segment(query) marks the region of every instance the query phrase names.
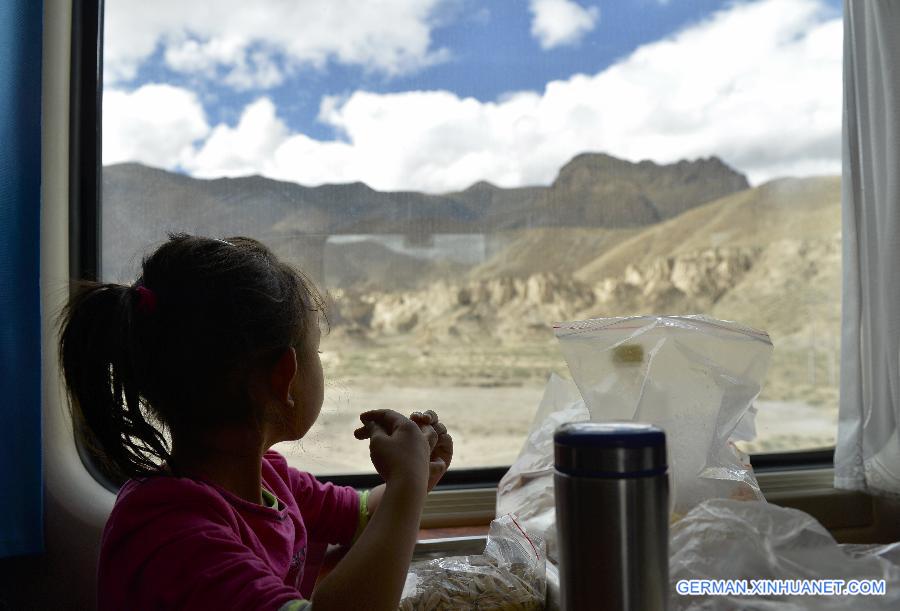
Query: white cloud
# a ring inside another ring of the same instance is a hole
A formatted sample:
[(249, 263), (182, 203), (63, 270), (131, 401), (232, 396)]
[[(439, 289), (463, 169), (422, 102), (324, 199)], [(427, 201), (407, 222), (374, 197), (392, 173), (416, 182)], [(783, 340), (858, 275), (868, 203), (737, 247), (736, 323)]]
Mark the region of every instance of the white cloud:
[(356, 0), (270, 0), (251, 2), (240, 0), (218, 0), (214, 3), (178, 0), (117, 0), (107, 3), (105, 17), (105, 80), (112, 84), (133, 79), (142, 64), (160, 47), (165, 62), (172, 69), (212, 78), (221, 77), (234, 88), (268, 87), (281, 83), (287, 73), (299, 66), (323, 67), (330, 61), (356, 66), (390, 75), (408, 72), (446, 59), (448, 51), (432, 48), (431, 32), (437, 11), (443, 0), (382, 0), (378, 2), (360, 2)]
[(602, 72), (548, 83), (543, 91), (511, 93), (495, 101), (482, 102), (446, 91), (420, 91), (386, 94), (358, 91), (342, 98), (326, 98), (321, 103), (320, 120), (341, 132), (341, 140), (321, 141), (290, 131), (266, 98), (249, 105), (237, 127), (217, 126), (197, 151), (179, 157), (184, 168), (199, 176), (258, 174), (309, 184), (362, 180), (378, 189), (415, 189), (438, 192), (464, 188), (482, 178), (506, 187), (550, 183), (561, 165), (582, 151), (600, 151), (631, 160), (651, 159), (661, 163), (717, 155), (757, 183), (777, 176), (840, 172), (840, 140), (842, 25), (840, 19), (824, 19), (822, 4), (814, 0), (769, 0), (733, 6), (667, 39), (644, 46)]
[(559, 46), (575, 44), (581, 40), (583, 36), (594, 29), (599, 19), (599, 9), (595, 6), (585, 8), (571, 0), (530, 0), (529, 8), (532, 15), (531, 33), (539, 42), (543, 49), (551, 49)]
[(194, 142), (206, 137), (210, 130), (203, 108), (195, 94), (187, 90), (163, 84), (147, 84), (132, 92), (106, 89), (103, 96), (103, 132), (102, 147), (104, 164), (133, 161), (173, 170), (194, 156)]
[(235, 176), (257, 173), (270, 174), (273, 170), (273, 164), (268, 160), (274, 150), (289, 136), (287, 127), (276, 117), (274, 104), (268, 98), (261, 98), (245, 108), (236, 127), (231, 127), (221, 124), (214, 128), (197, 154), (185, 162), (184, 167), (200, 177)]

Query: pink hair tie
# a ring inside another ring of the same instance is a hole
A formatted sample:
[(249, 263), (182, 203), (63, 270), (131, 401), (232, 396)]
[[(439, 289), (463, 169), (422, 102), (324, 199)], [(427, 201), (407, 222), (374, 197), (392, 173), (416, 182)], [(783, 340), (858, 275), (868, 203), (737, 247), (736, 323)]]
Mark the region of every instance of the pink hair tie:
[(139, 297), (138, 306), (139, 311), (145, 314), (152, 314), (155, 312), (157, 304), (157, 298), (155, 293), (150, 289), (144, 286), (138, 286), (136, 289)]

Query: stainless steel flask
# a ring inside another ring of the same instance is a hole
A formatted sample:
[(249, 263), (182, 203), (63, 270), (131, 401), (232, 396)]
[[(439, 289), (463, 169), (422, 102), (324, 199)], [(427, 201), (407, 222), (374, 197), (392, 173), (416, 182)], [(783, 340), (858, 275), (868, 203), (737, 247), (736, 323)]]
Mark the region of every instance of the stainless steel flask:
[(667, 608), (668, 590), (668, 540), (669, 506), (665, 433), (652, 425), (626, 422), (607, 423), (573, 423), (560, 426), (554, 434), (556, 519), (558, 534), (561, 607), (565, 611), (602, 610), (617, 611), (661, 611)]

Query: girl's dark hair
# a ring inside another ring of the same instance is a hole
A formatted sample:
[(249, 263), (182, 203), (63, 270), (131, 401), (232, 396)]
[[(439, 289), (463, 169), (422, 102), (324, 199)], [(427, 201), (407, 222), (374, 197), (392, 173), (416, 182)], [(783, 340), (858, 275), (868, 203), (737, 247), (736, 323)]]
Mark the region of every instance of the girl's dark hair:
[(161, 462), (171, 462), (170, 447), (165, 431), (176, 437), (219, 424), (253, 422), (260, 417), (250, 402), (246, 382), (252, 368), (302, 342), (318, 319), (312, 312), (324, 315), (324, 301), (310, 280), (300, 271), (280, 261), (261, 242), (241, 236), (222, 240), (176, 234), (142, 262), (142, 274), (133, 286), (91, 282), (80, 282), (60, 316), (60, 361), (69, 393), (73, 422), (86, 445), (113, 477), (137, 477), (159, 472)]

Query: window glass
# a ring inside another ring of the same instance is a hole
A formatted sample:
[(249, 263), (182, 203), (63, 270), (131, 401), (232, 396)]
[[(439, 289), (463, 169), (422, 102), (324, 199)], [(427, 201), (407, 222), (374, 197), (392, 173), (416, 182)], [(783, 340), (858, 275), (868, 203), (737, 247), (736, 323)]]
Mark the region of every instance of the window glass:
[(509, 0), (340, 0), (195, 2), (107, 0), (104, 41), (102, 230), (102, 275), (106, 280), (133, 281), (141, 258), (171, 231), (253, 236), (305, 269), (330, 296), (332, 332), (323, 339), (327, 400), (318, 424), (305, 440), (281, 447), (295, 464), (323, 473), (370, 471), (367, 448), (351, 436), (359, 412), (375, 408), (437, 411), (455, 434), (457, 468), (502, 465), (515, 459), (551, 371), (567, 371), (549, 324), (555, 321), (634, 314), (706, 314), (768, 330), (776, 349), (758, 406), (758, 438), (744, 447), (754, 452), (823, 448), (834, 444), (837, 408), (840, 299), (841, 2), (834, 0), (689, 1)]

